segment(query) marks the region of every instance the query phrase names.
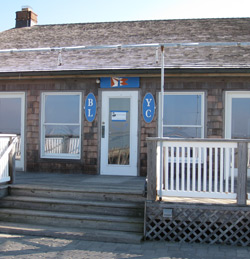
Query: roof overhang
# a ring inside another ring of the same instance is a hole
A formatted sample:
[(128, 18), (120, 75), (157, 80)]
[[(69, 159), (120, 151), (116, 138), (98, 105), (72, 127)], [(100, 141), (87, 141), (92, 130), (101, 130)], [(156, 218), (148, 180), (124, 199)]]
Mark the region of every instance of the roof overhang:
[[(142, 69), (118, 69), (107, 69), (85, 70), (71, 70), (49, 71), (31, 71), (9, 72), (0, 72), (0, 80), (12, 80), (19, 79), (17, 80), (30, 79), (41, 79), (80, 78), (90, 78), (107, 77), (116, 75), (123, 76), (129, 76), (152, 77), (161, 77), (161, 69), (157, 68), (149, 69), (150, 68)], [(250, 68), (165, 68), (165, 78), (172, 77), (211, 77), (233, 77), (237, 76), (246, 77), (250, 76)]]

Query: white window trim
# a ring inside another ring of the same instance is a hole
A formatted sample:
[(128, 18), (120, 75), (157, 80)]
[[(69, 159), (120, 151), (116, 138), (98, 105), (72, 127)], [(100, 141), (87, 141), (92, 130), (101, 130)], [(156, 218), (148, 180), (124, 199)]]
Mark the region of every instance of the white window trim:
[(225, 92), (225, 138), (227, 139), (231, 139), (232, 137), (232, 99), (235, 98), (250, 98), (250, 91), (229, 91)]
[[(201, 138), (204, 138), (205, 116), (205, 94), (206, 93), (197, 91), (193, 92), (189, 92), (183, 91), (174, 92), (170, 91), (172, 92), (164, 92), (164, 95), (200, 95), (201, 97), (201, 125), (171, 125), (169, 126), (163, 125), (163, 129), (165, 127), (188, 127), (186, 128), (190, 127), (195, 128), (193, 127), (200, 128), (201, 128)], [(158, 136), (160, 133), (160, 122), (158, 119)], [(161, 102), (161, 94), (159, 91), (159, 106), (160, 108)], [(159, 114), (158, 115), (160, 119), (161, 117), (161, 112), (159, 108)]]
[[(40, 148), (41, 158), (60, 159), (66, 159), (79, 160), (81, 157), (81, 135), (82, 115), (82, 93), (80, 92), (43, 92), (41, 96), (41, 125)], [(80, 130), (79, 131), (79, 154), (65, 154), (59, 153), (58, 154), (52, 153), (45, 153), (44, 147), (45, 131), (45, 125), (75, 125), (79, 125)], [(79, 95), (79, 124), (77, 123), (47, 123), (45, 124), (45, 97), (49, 95)]]

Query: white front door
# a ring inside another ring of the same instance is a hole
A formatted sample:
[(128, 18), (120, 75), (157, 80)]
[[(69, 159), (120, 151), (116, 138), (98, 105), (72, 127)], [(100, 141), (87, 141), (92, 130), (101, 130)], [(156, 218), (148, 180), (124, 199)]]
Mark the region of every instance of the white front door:
[(137, 176), (137, 161), (138, 153), (137, 155), (138, 145), (138, 91), (102, 91), (102, 103), (101, 148), (101, 167), (100, 171), (102, 175), (116, 175)]
[(25, 93), (6, 93), (0, 92), (0, 134), (14, 134), (18, 135), (18, 141), (16, 147), (16, 168), (20, 170), (24, 170), (24, 128), (25, 106)]

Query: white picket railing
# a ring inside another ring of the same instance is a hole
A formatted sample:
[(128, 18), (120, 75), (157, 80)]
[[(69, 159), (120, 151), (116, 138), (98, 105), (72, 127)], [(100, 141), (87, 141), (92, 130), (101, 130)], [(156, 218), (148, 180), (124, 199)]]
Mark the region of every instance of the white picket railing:
[(9, 144), (9, 137), (2, 135), (0, 138), (0, 183), (2, 183), (10, 180), (8, 173), (8, 154), (6, 152), (7, 149)]
[(58, 154), (62, 153), (75, 154), (79, 154), (80, 152), (80, 139), (78, 138), (70, 138), (65, 141), (63, 137), (55, 137), (51, 138), (45, 138), (45, 153), (51, 153)]
[(18, 134), (15, 148), (16, 152), (16, 160), (20, 160), (21, 158), (21, 136), (19, 135)]
[(17, 137), (14, 135), (6, 135), (0, 134), (0, 183), (4, 183), (10, 181), (11, 179), (10, 173), (9, 170), (9, 162), (10, 164), (9, 157), (10, 159), (9, 155), (17, 141)]
[(45, 152), (48, 153), (62, 153), (63, 139), (64, 138), (45, 138)]
[(4, 153), (8, 146), (9, 141), (9, 137), (7, 137), (4, 135), (0, 135), (1, 139), (0, 140), (0, 157), (1, 157), (3, 153)]
[[(234, 199), (236, 198), (235, 185), (235, 179), (237, 175), (235, 168), (235, 155), (237, 151), (237, 142), (227, 141), (220, 142), (216, 141), (199, 141), (201, 140), (185, 141), (169, 140), (163, 142), (163, 177), (160, 178), (160, 172), (158, 169), (157, 184), (157, 190), (160, 191), (160, 179), (162, 183), (162, 195), (171, 196), (194, 197), (221, 198), (229, 198)], [(161, 148), (158, 144), (158, 149)]]
[(177, 197), (184, 197), (234, 199), (238, 205), (242, 206), (246, 205), (248, 199), (250, 198), (248, 193), (249, 181), (247, 175), (249, 168), (249, 150), (250, 146), (248, 140), (233, 140), (221, 139), (217, 140), (207, 139), (181, 139), (159, 138), (147, 138), (147, 200), (155, 200), (170, 196)]

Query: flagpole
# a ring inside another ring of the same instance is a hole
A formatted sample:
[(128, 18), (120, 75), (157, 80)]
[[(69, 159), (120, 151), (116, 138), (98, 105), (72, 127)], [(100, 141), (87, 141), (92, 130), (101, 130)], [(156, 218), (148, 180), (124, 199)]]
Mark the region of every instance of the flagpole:
[(161, 140), (160, 141), (160, 174), (159, 185), (160, 183), (159, 189), (160, 187), (159, 194), (159, 200), (162, 200), (162, 195), (163, 177), (163, 140), (162, 142), (163, 134), (163, 127), (164, 109), (164, 70), (164, 45), (161, 45), (161, 98), (160, 105), (161, 103), (160, 112), (160, 127), (159, 136)]

